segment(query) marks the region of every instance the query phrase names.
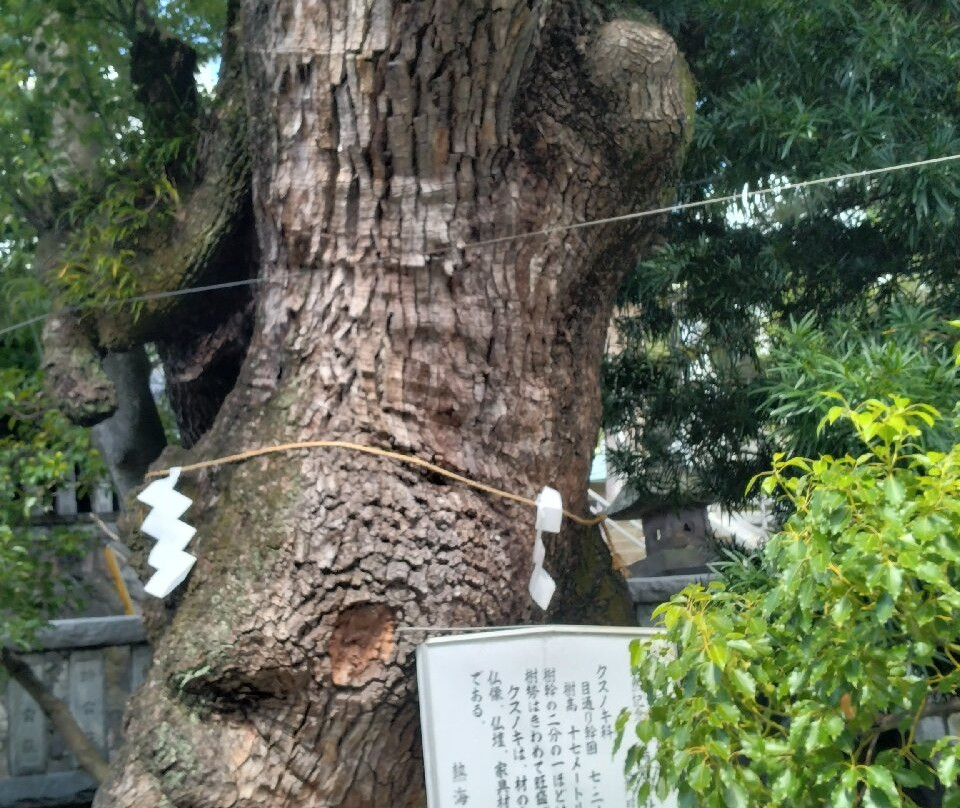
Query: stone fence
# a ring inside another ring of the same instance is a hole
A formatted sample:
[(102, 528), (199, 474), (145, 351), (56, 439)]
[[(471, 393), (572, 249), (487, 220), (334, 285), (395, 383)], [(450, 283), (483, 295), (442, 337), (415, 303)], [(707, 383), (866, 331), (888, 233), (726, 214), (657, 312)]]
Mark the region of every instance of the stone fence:
[[(65, 701), (81, 727), (107, 756), (118, 747), (121, 739), (123, 713), (128, 697), (142, 683), (151, 660), (151, 650), (145, 639), (142, 623), (138, 616), (115, 616), (52, 621), (40, 636), (36, 652), (23, 656), (37, 676)], [(88, 804), (95, 788), (94, 780), (79, 768), (65, 743), (30, 696), (13, 680), (0, 681), (0, 808), (36, 806), (70, 806)]]
[[(65, 524), (98, 535), (88, 556), (64, 569), (64, 573), (85, 587), (83, 610), (53, 621), (38, 635), (34, 651), (23, 658), (42, 682), (67, 704), (82, 729), (108, 757), (120, 745), (123, 713), (130, 694), (142, 683), (152, 658), (139, 615), (122, 615), (127, 607), (138, 612), (143, 589), (133, 570), (124, 561), (129, 551), (117, 541), (107, 541), (94, 519), (111, 529), (119, 500), (108, 482), (101, 483), (85, 496), (78, 496), (76, 484), (71, 481), (56, 491), (51, 513), (37, 513), (36, 526), (42, 530)], [(0, 670), (0, 808), (38, 806), (88, 806), (96, 786), (91, 778), (79, 767), (65, 743), (30, 696)], [(120, 568), (123, 585), (115, 580), (102, 545), (108, 546)], [(128, 590), (125, 600), (118, 587)]]

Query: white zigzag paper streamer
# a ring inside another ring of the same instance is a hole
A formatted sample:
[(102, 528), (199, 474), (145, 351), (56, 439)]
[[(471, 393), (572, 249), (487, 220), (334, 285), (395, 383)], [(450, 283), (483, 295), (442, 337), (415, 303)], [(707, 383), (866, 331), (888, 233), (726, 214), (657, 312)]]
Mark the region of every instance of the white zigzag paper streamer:
[(195, 534), (197, 530), (179, 519), (192, 503), (191, 499), (174, 490), (181, 471), (179, 467), (170, 469), (168, 476), (155, 481), (137, 496), (138, 500), (153, 508), (141, 525), (141, 530), (158, 541), (148, 556), (148, 564), (157, 571), (145, 585), (145, 591), (155, 597), (164, 598), (185, 580), (197, 558), (185, 552), (186, 546)]
[(545, 486), (537, 497), (536, 535), (533, 552), (534, 566), (528, 587), (531, 597), (540, 608), (547, 610), (556, 588), (556, 583), (543, 566), (546, 553), (542, 538), (542, 532), (558, 533), (561, 529), (563, 516), (562, 498), (558, 490)]

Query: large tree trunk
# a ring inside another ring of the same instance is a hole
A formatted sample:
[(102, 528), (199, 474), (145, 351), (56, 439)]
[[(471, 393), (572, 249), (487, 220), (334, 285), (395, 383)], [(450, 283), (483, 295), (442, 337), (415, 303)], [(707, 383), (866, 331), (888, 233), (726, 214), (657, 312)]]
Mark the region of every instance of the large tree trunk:
[[(245, 0), (239, 19), (261, 277), (252, 340), (237, 382), (207, 434), (178, 463), (291, 440), (339, 439), (400, 450), (511, 491), (533, 496), (544, 483), (559, 488), (568, 508), (585, 513), (587, 473), (599, 421), (598, 368), (612, 298), (623, 271), (652, 239), (652, 225), (610, 225), (474, 247), (474, 242), (613, 215), (656, 203), (672, 178), (687, 129), (682, 62), (667, 35), (648, 23), (611, 20), (593, 3), (541, 1)], [(277, 454), (188, 476), (182, 486), (196, 501), (186, 518), (200, 529), (190, 548), (200, 558), (159, 639), (154, 669), (130, 708), (126, 750), (97, 799), (98, 806), (326, 806), (395, 808), (424, 805), (414, 673), (415, 634), (396, 632), (401, 626), (485, 626), (543, 619), (527, 594), (534, 515), (530, 510), (393, 462), (341, 450)], [(629, 613), (595, 531), (566, 529), (550, 548), (549, 566), (559, 581), (558, 608), (566, 618), (624, 620)]]

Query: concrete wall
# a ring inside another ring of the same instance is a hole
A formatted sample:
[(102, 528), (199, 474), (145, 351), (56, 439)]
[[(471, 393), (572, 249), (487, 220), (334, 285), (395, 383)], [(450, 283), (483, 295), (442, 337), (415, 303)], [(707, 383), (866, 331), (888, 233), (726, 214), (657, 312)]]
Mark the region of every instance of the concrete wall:
[[(37, 652), (24, 656), (35, 672), (67, 704), (81, 727), (107, 755), (119, 747), (121, 739), (123, 713), (128, 697), (144, 680), (151, 656), (139, 617), (118, 616), (53, 621), (41, 635)], [(77, 765), (63, 739), (56, 733), (31, 697), (15, 681), (0, 682), (0, 806), (80, 805), (93, 793), (94, 783)]]

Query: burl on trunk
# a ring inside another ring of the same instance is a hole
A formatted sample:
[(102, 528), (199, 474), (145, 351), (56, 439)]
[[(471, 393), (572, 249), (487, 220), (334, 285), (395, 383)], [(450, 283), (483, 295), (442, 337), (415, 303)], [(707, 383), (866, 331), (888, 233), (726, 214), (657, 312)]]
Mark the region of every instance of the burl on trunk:
[[(612, 300), (623, 272), (654, 239), (652, 220), (567, 230), (558, 228), (658, 204), (672, 180), (689, 128), (688, 79), (672, 40), (648, 21), (613, 19), (609, 8), (583, 0), (275, 0), (244, 0), (235, 24), (236, 45), (228, 55), (242, 71), (259, 278), (250, 343), (236, 382), (206, 433), (190, 451), (163, 458), (166, 466), (291, 440), (341, 439), (404, 451), (497, 486), (532, 496), (545, 483), (561, 490), (567, 507), (585, 513), (586, 476), (599, 422), (598, 367)], [(126, 747), (97, 798), (97, 806), (325, 806), (395, 808), (425, 804), (413, 666), (416, 635), (396, 631), (406, 625), (484, 626), (542, 620), (527, 595), (534, 513), (410, 467), (342, 450), (290, 452), (187, 475), (183, 486), (196, 503), (186, 517), (200, 529), (190, 548), (200, 559), (181, 593), (151, 618), (158, 640), (154, 670), (129, 709)], [(566, 529), (551, 546), (547, 565), (557, 577), (560, 618), (617, 622), (630, 614), (595, 531)]]

